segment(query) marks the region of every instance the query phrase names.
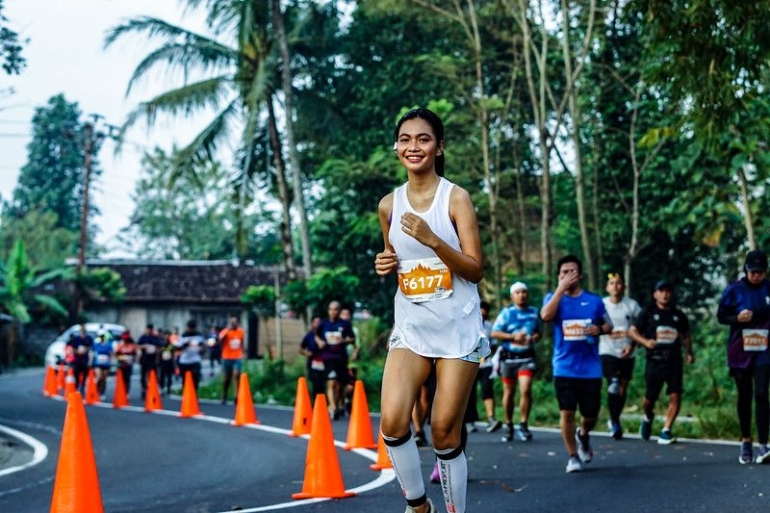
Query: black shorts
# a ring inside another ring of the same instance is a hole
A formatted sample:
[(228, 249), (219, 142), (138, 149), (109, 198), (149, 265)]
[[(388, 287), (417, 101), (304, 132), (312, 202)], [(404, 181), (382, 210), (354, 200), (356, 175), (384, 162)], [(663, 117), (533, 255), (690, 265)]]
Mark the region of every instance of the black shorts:
[(570, 411), (576, 411), (579, 409), (581, 415), (585, 418), (596, 418), (599, 414), (601, 403), (602, 378), (585, 378), (554, 377), (554, 384), (559, 410)]
[(490, 376), (492, 372), (493, 368), (491, 367), (480, 367), (478, 371), (478, 381), (480, 384), (481, 394), (482, 400), (490, 399), (494, 398), (494, 383)]
[(665, 383), (667, 385), (666, 394), (681, 394), (683, 387), (683, 361), (681, 356), (673, 356), (672, 352), (672, 358), (665, 360), (659, 360), (647, 359), (645, 373), (645, 398), (653, 402), (657, 400)]
[(325, 360), (324, 363), (326, 375), (326, 379), (330, 381), (333, 380), (343, 384), (347, 384), (349, 379), (348, 367), (347, 366), (347, 361), (340, 359), (336, 360)]
[(620, 358), (609, 355), (601, 355), (603, 376), (609, 381), (613, 378), (616, 377), (623, 381), (630, 381), (632, 377), (636, 358)]

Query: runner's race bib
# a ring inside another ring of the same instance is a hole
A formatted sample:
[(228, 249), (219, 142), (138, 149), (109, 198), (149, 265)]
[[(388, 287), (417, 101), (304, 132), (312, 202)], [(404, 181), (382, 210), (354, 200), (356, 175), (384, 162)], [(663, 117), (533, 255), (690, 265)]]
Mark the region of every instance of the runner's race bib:
[(236, 350), (241, 348), (241, 340), (239, 339), (232, 339), (229, 341), (229, 345), (230, 349)]
[(318, 371), (322, 371), (326, 369), (325, 368), (324, 363), (322, 359), (313, 359), (311, 362), (311, 369)]
[(144, 349), (145, 354), (155, 354), (156, 352), (156, 346), (152, 345), (146, 345), (145, 344)]
[(122, 355), (118, 357), (121, 362), (125, 364), (132, 364), (133, 362), (133, 356), (131, 355)]
[(401, 292), (407, 299), (415, 303), (448, 298), (453, 293), (452, 277), (451, 272), (448, 268), (440, 259), (436, 258), (418, 259), (400, 261), (398, 268), (398, 281)]
[(583, 341), (587, 339), (585, 332), (585, 329), (590, 325), (591, 321), (590, 319), (570, 319), (562, 321), (562, 328), (564, 341), (570, 342)]
[(171, 351), (163, 351), (161, 354), (161, 359), (165, 361), (171, 360), (173, 355)]
[(329, 331), (325, 333), (325, 337), (327, 344), (332, 345), (338, 345), (343, 342), (342, 331)]
[(656, 329), (656, 340), (657, 344), (673, 344), (677, 340), (678, 336), (678, 332), (675, 328), (668, 326), (658, 326)]
[(743, 347), (744, 351), (760, 352), (766, 350), (768, 346), (768, 329), (742, 329)]
[(96, 359), (97, 364), (102, 364), (109, 363), (109, 355), (105, 354), (97, 354)]

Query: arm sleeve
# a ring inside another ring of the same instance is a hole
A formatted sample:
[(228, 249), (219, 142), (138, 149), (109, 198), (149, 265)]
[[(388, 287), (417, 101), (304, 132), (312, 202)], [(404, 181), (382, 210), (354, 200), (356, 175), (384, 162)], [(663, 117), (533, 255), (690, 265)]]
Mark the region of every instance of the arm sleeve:
[(736, 300), (733, 287), (728, 287), (721, 296), (717, 309), (717, 319), (720, 324), (733, 325), (738, 323), (737, 316)]

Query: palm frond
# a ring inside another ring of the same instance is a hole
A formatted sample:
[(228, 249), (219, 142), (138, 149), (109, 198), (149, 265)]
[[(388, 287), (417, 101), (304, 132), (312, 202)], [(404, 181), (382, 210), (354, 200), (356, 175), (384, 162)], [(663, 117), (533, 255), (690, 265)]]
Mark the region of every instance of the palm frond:
[(216, 161), (216, 155), (219, 145), (227, 140), (229, 136), (231, 121), (238, 113), (238, 101), (233, 101), (224, 109), (185, 147), (178, 150), (169, 178), (170, 185), (174, 183), (182, 174), (188, 174), (193, 181), (200, 184), (200, 181), (195, 173), (195, 169), (203, 163)]
[[(183, 115), (188, 116), (195, 112), (209, 108), (217, 110), (220, 104), (230, 92), (231, 76), (219, 76), (190, 84), (181, 87), (161, 94), (141, 104), (128, 115), (123, 127), (127, 129), (142, 117), (146, 118), (148, 127), (154, 123), (158, 114), (163, 113), (173, 116)], [(126, 131), (122, 127), (121, 134)]]

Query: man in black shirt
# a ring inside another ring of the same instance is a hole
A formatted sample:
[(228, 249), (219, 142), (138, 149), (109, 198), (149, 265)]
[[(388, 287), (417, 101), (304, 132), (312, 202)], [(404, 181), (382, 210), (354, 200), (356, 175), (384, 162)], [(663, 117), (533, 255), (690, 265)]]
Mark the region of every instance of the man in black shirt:
[(685, 352), (685, 360), (689, 365), (694, 362), (689, 321), (686, 315), (673, 305), (673, 286), (668, 280), (662, 280), (656, 283), (653, 295), (655, 303), (645, 308), (630, 328), (628, 335), (636, 343), (646, 348), (645, 391), (643, 402), (644, 417), (640, 429), (640, 434), (643, 440), (650, 440), (655, 405), (664, 384), (666, 384), (669, 403), (664, 426), (658, 437), (658, 444), (668, 445), (677, 441), (671, 432), (671, 428), (680, 410), (683, 376), (683, 367), (682, 348)]

